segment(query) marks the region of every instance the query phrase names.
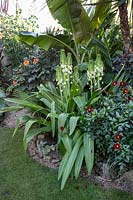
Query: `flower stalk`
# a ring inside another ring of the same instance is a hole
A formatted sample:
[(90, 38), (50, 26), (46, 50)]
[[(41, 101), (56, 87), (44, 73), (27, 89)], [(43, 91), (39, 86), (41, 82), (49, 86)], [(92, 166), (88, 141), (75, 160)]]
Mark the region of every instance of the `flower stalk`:
[(100, 89), (101, 89), (101, 82), (103, 74), (103, 63), (101, 57), (101, 55), (99, 54), (97, 54), (96, 59), (95, 61), (91, 60), (89, 61), (87, 73), (88, 81), (90, 83), (90, 87), (91, 97), (93, 92), (93, 91), (95, 88)]

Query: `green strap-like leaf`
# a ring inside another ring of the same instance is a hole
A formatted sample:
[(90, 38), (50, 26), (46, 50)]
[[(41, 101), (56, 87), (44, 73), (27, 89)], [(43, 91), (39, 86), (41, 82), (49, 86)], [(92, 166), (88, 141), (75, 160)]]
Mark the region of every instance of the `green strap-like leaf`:
[(15, 129), (13, 133), (12, 137), (14, 137), (19, 127), (22, 122), (22, 118), (18, 118), (17, 120)]
[(67, 152), (70, 154), (72, 150), (72, 140), (67, 134), (63, 134), (62, 139), (64, 145)]
[(61, 190), (63, 190), (63, 189), (70, 174), (74, 165), (74, 163), (78, 154), (80, 146), (81, 146), (82, 142), (82, 136), (80, 136), (80, 137), (77, 141), (69, 157), (67, 164), (66, 164), (62, 178), (61, 186)]
[(85, 157), (85, 161), (88, 173), (88, 175), (90, 175), (92, 170), (94, 159), (94, 142), (92, 138), (91, 138), (87, 132), (85, 133), (84, 134), (84, 145)]
[(78, 128), (74, 133), (73, 140), (74, 145), (80, 136), (81, 134), (81, 132)]
[(78, 107), (81, 112), (85, 111), (84, 110), (84, 108), (86, 104), (86, 100), (84, 96), (83, 97), (79, 96), (73, 98)]
[[(55, 125), (56, 121), (54, 115), (53, 117), (52, 115), (51, 120), (52, 134), (53, 138), (55, 135)], [(51, 105), (51, 114), (56, 114), (55, 106), (55, 102), (52, 102)]]
[(40, 101), (42, 101), (50, 110), (51, 106), (51, 102), (47, 101), (49, 100), (45, 98), (41, 98)]
[(37, 122), (37, 120), (30, 120), (26, 123), (24, 131), (24, 136), (23, 140), (25, 140), (26, 136), (27, 135), (29, 130), (33, 124)]
[(94, 104), (95, 103), (99, 100), (100, 96), (94, 98), (92, 98), (89, 104), (90, 105)]
[(75, 178), (77, 179), (79, 175), (82, 165), (85, 153), (84, 152), (84, 146), (81, 146), (77, 157), (76, 159), (74, 171)]
[(16, 111), (20, 110), (24, 108), (23, 106), (12, 106), (8, 107), (5, 107), (0, 109), (0, 113), (11, 112), (12, 111)]
[(25, 151), (26, 151), (28, 143), (36, 136), (41, 133), (43, 133), (51, 131), (51, 130), (50, 126), (46, 126), (48, 127), (44, 127), (35, 129), (29, 130), (27, 135), (26, 136), (24, 141), (23, 142)]
[(68, 113), (61, 113), (58, 118), (58, 130), (60, 133), (60, 130), (61, 132), (60, 127), (64, 127), (67, 119), (69, 115)]
[(70, 132), (69, 135), (72, 135), (75, 130), (75, 128), (76, 128), (79, 117), (74, 117), (74, 116), (70, 118), (69, 124), (70, 128)]
[(70, 153), (66, 152), (60, 164), (58, 172), (58, 179), (59, 181), (62, 176), (64, 171), (69, 157), (69, 154)]
[(7, 98), (6, 101), (18, 104), (18, 105), (28, 108), (30, 108), (36, 111), (39, 110), (40, 110), (41, 113), (42, 109), (44, 113), (44, 109), (41, 105), (40, 107), (39, 105), (29, 101), (22, 100), (11, 98)]
[(58, 95), (55, 85), (51, 82), (49, 80), (46, 84), (46, 86), (49, 90), (55, 94), (57, 94)]

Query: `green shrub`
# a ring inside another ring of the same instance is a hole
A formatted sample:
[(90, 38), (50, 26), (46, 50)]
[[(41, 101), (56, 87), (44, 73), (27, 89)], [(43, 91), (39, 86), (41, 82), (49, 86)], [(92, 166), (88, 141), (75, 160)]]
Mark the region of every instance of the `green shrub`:
[(47, 82), (47, 81), (51, 81), (55, 82), (55, 69), (57, 65), (58, 63), (59, 65), (59, 54), (58, 50), (54, 49), (47, 51), (42, 50), (35, 47), (33, 51), (30, 51), (28, 56), (23, 58), (23, 62), (16, 68), (13, 71), (12, 83), (15, 83), (14, 86), (19, 86), (22, 90), (35, 91), (37, 88), (41, 83), (43, 84)]
[(29, 47), (23, 43), (19, 42), (17, 36), (19, 33), (19, 32), (23, 30), (28, 31), (33, 31), (37, 30), (38, 26), (36, 20), (37, 22), (37, 18), (35, 16), (31, 16), (27, 19), (22, 18), (21, 11), (22, 10), (18, 10), (16, 14), (16, 16), (11, 15), (0, 14), (1, 22), (1, 31), (3, 35), (3, 39), (2, 37), (4, 48), (4, 53), (8, 56), (10, 61), (11, 61), (12, 65), (13, 68), (18, 67), (21, 61), (22, 63), (23, 57), (24, 57), (28, 56), (30, 47)]
[(132, 162), (133, 148), (133, 131), (132, 133), (133, 127), (133, 114), (132, 89), (129, 85), (122, 81), (120, 82), (120, 86), (115, 94), (114, 91), (115, 87), (119, 87), (117, 81), (112, 82), (113, 90), (109, 90), (106, 95), (101, 97), (98, 102), (93, 108), (91, 106), (85, 113), (84, 111), (83, 119), (81, 122), (81, 127), (83, 131), (87, 131), (91, 133), (95, 138), (95, 161), (101, 160), (108, 163), (110, 170), (110, 174), (114, 170), (112, 177), (121, 174), (127, 170), (131, 166)]
[[(6, 97), (5, 91), (4, 93), (3, 89), (0, 88), (0, 109), (2, 109), (6, 107), (7, 105), (5, 101), (4, 102), (4, 98)], [(0, 113), (0, 119), (2, 119), (1, 117), (3, 116), (3, 113)], [(0, 120), (0, 121), (1, 121), (2, 120)]]
[[(27, 19), (23, 19), (21, 14), (21, 10), (18, 10), (16, 16), (2, 15), (3, 14), (0, 15), (1, 19), (1, 36), (0, 34), (1, 39), (0, 41), (3, 48), (4, 53), (8, 58), (10, 62), (10, 66), (2, 66), (1, 71), (1, 75), (2, 79), (1, 80), (1, 84), (5, 86), (6, 88), (10, 85), (9, 91), (10, 90), (15, 86), (15, 87), (20, 86), (22, 90), (24, 90), (35, 91), (37, 86), (41, 83), (44, 83), (49, 80), (54, 81), (55, 81), (55, 67), (59, 62), (59, 55), (58, 50), (52, 49), (48, 51), (45, 51), (38, 48), (34, 46), (30, 47), (26, 45), (18, 40), (18, 35), (20, 31), (37, 31), (38, 26), (36, 20), (37, 22), (37, 18), (35, 16), (31, 16)], [(28, 65), (24, 65), (24, 63), (25, 59), (26, 60), (30, 61)], [(38, 62), (34, 62), (36, 57), (38, 60)], [(11, 83), (12, 85), (9, 84)]]
[[(31, 16), (27, 19), (22, 18), (21, 11), (22, 10), (18, 10), (15, 16), (6, 15), (1, 13), (0, 16), (1, 21), (0, 22), (0, 48), (3, 52), (4, 53), (3, 55), (7, 58), (8, 62), (4, 62), (4, 67), (3, 65), (1, 69), (2, 85), (3, 83), (5, 87), (8, 87), (10, 84), (10, 80), (12, 77), (13, 73), (13, 69), (17, 68), (23, 60), (23, 58), (28, 56), (29, 55), (29, 51), (32, 51), (32, 47), (30, 47), (26, 45), (18, 40), (18, 36), (19, 32), (23, 30), (28, 31), (37, 31), (38, 27), (37, 22), (36, 24), (37, 19), (35, 16)], [(4, 56), (1, 60), (1, 64), (3, 61)]]

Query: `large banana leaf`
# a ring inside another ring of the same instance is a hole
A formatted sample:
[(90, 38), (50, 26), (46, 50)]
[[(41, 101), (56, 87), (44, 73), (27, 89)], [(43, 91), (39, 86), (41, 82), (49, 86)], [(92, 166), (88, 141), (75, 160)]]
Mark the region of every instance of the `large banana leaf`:
[(81, 0), (50, 0), (46, 2), (52, 15), (56, 20), (58, 20), (61, 25), (69, 31), (73, 33), (73, 36), (75, 40), (82, 41), (88, 41), (88, 39), (93, 30), (90, 19), (86, 12), (81, 3)]
[(69, 37), (65, 35), (60, 34), (55, 36), (55, 35), (48, 34), (44, 34), (40, 35), (36, 33), (32, 32), (31, 32), (24, 31), (20, 32), (18, 39), (23, 42), (31, 46), (36, 45), (44, 49), (45, 50), (49, 50), (51, 48), (66, 48), (72, 52), (76, 59), (76, 57), (77, 57), (75, 52), (74, 51), (70, 46), (71, 42), (70, 37)]
[(92, 24), (95, 29), (98, 29), (99, 28), (99, 24), (100, 26), (104, 21), (104, 20), (109, 13), (109, 9), (111, 8), (111, 2), (107, 3), (104, 3), (104, 0), (97, 0), (97, 2), (93, 18), (92, 19)]
[(20, 40), (29, 45), (36, 45), (46, 50), (50, 49), (48, 48), (60, 47), (61, 47), (61, 48), (65, 46), (67, 47), (70, 42), (68, 36), (62, 35), (61, 34), (59, 35), (53, 36), (55, 35), (47, 34), (40, 34), (40, 35), (36, 33), (32, 32), (22, 31), (21, 33), (20, 31), (19, 38)]

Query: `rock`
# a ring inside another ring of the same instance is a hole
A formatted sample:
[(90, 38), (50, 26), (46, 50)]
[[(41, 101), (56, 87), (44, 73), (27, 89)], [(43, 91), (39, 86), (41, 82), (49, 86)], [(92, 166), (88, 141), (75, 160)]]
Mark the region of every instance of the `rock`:
[(38, 135), (38, 142), (43, 141), (44, 141), (45, 136), (43, 135)]
[(43, 158), (43, 154), (40, 152), (39, 152), (38, 156), (41, 160)]
[(32, 156), (36, 155), (35, 151), (34, 150), (30, 150), (29, 152), (30, 156)]
[(37, 154), (39, 154), (39, 151), (36, 147), (35, 152)]
[(40, 160), (38, 156), (36, 155), (32, 157), (34, 158), (32, 159), (36, 159), (34, 160), (39, 161)]
[(54, 164), (60, 162), (60, 159), (53, 159), (51, 162)]

